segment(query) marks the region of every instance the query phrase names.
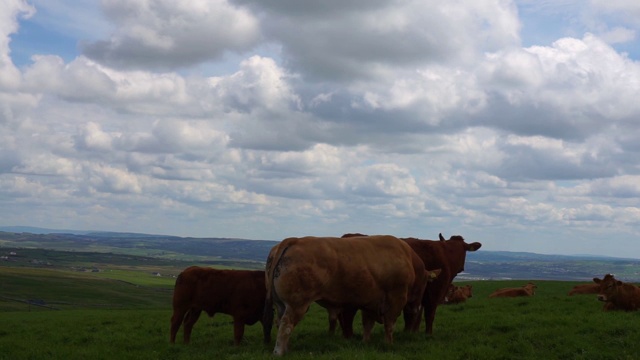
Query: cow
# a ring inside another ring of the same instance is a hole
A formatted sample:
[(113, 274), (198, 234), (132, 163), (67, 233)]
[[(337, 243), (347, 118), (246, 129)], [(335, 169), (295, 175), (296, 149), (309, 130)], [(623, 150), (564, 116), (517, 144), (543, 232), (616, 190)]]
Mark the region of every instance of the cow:
[(600, 289), (600, 285), (597, 283), (592, 283), (588, 284), (582, 284), (576, 285), (568, 292), (568, 296), (578, 295), (591, 294), (598, 294), (598, 293)]
[(272, 248), (267, 259), (265, 278), (267, 292), (264, 312), (266, 326), (270, 329), (273, 323), (273, 304), (277, 310), (279, 322), (274, 354), (280, 356), (288, 351), (289, 338), (296, 325), (300, 322), (311, 304), (315, 302), (330, 310), (351, 306), (363, 310), (363, 341), (369, 341), (374, 322), (379, 319), (385, 327), (385, 342), (393, 344), (393, 329), (397, 318), (404, 310), (419, 315), (421, 300), (427, 281), (428, 274), (409, 246), (397, 238), (386, 234), (368, 237), (355, 237), (348, 239), (324, 237), (287, 238)]
[(619, 280), (616, 280), (608, 284), (606, 282), (597, 297), (601, 301), (605, 302), (604, 310), (616, 310), (635, 311), (640, 308), (640, 288), (633, 284), (623, 282)]
[[(257, 270), (220, 270), (206, 267), (190, 266), (180, 273), (176, 280), (173, 295), (173, 314), (171, 320), (170, 342), (175, 343), (176, 334), (184, 321), (183, 336), (184, 345), (189, 343), (192, 329), (203, 310), (212, 318), (217, 312), (232, 315), (234, 324), (234, 343), (237, 347), (243, 338), (245, 325), (252, 325), (259, 321), (263, 322), (263, 313), (266, 294), (265, 279), (265, 272)], [(268, 344), (271, 340), (271, 334), (262, 322), (263, 328), (264, 342)]]
[[(328, 309), (329, 317), (329, 333), (334, 334), (337, 323), (339, 322), (342, 329), (343, 337), (347, 339), (351, 338), (353, 335), (353, 320), (358, 310), (359, 307), (347, 305), (341, 308), (334, 308)], [(427, 283), (433, 282), (439, 275), (441, 271), (440, 269), (429, 271), (427, 271)], [(408, 320), (414, 322), (419, 320), (420, 312), (414, 313), (413, 317)], [(411, 311), (411, 309), (407, 309), (406, 311)]]
[(454, 286), (452, 291), (450, 295), (447, 295), (446, 299), (444, 304), (458, 304), (466, 301), (468, 298), (472, 297), (472, 285), (468, 285), (460, 287)]
[(521, 287), (513, 288), (505, 288), (499, 289), (495, 291), (489, 295), (490, 298), (503, 297), (510, 297), (529, 296), (533, 296), (537, 287), (534, 283), (529, 282), (525, 285)]
[(441, 304), (445, 304), (448, 303), (449, 299), (453, 294), (457, 287), (456, 285), (450, 284), (448, 288), (447, 292), (444, 298), (441, 303)]
[[(418, 255), (423, 261), (427, 270), (437, 269), (441, 269), (440, 275), (426, 288), (423, 299), (424, 316), (426, 327), (425, 332), (431, 336), (433, 333), (433, 325), (438, 305), (442, 302), (447, 292), (449, 286), (458, 273), (464, 271), (464, 266), (467, 252), (477, 251), (482, 245), (480, 242), (466, 243), (463, 237), (459, 235), (453, 235), (447, 241), (440, 232), (438, 240), (426, 240), (414, 238), (402, 238)], [(412, 323), (405, 321), (405, 330), (410, 330), (417, 331), (420, 325), (420, 319), (416, 322)]]
[[(437, 306), (443, 302), (450, 285), (457, 274), (463, 271), (467, 252), (476, 251), (483, 245), (478, 242), (466, 243), (463, 237), (459, 235), (452, 236), (447, 241), (440, 232), (438, 240), (426, 240), (414, 238), (400, 238), (410, 246), (423, 262), (427, 270), (441, 270), (436, 279), (426, 287), (422, 302), (426, 327), (425, 331), (428, 335), (432, 335)], [(341, 327), (347, 327), (347, 332), (352, 332), (352, 323), (356, 312), (343, 312), (341, 320)], [(405, 313), (405, 331), (415, 332), (419, 330), (421, 319), (412, 322), (410, 313)], [(346, 234), (342, 236), (347, 238), (351, 234)]]
[[(600, 284), (600, 290), (597, 296), (597, 299), (606, 303), (602, 310), (616, 310), (635, 311), (640, 308), (640, 288), (634, 284), (626, 283), (616, 279), (612, 275), (608, 274), (599, 282), (596, 282)], [(597, 277), (593, 279), (596, 281)]]
[[(593, 278), (593, 282), (598, 285), (598, 292), (595, 294), (600, 294), (608, 284), (617, 281), (614, 276), (615, 275), (609, 274), (605, 274), (605, 275), (602, 279), (598, 278), (597, 277)], [(618, 309), (615, 304), (607, 300), (603, 306), (603, 311), (605, 311), (618, 310)], [(595, 299), (598, 299), (597, 295)]]

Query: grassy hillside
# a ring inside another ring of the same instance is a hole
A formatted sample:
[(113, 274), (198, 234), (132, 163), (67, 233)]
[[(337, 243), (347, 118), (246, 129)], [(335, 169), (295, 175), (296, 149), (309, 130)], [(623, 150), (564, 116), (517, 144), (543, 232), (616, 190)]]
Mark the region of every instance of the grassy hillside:
[[(270, 356), (274, 343), (263, 345), (260, 325), (248, 326), (242, 347), (232, 346), (233, 325), (229, 316), (220, 314), (211, 319), (204, 315), (194, 328), (190, 346), (168, 344), (172, 279), (147, 277), (147, 272), (134, 269), (127, 273), (127, 282), (111, 279), (108, 273), (77, 272), (55, 269), (2, 266), (0, 270), (0, 286), (10, 297), (43, 299), (46, 303), (63, 310), (55, 310), (13, 301), (0, 300), (0, 315), (4, 323), (0, 330), (0, 359), (239, 359), (262, 359)], [(384, 345), (382, 326), (376, 325), (372, 342), (365, 344), (360, 339), (362, 331), (358, 316), (355, 323), (356, 339), (349, 340), (327, 334), (327, 318), (325, 310), (314, 305), (292, 335), (289, 359), (565, 359), (634, 359), (640, 352), (640, 313), (603, 312), (594, 295), (570, 296), (565, 295), (576, 282), (538, 281), (538, 293), (531, 298), (489, 299), (488, 295), (497, 288), (523, 285), (525, 281), (476, 281), (458, 283), (474, 285), (474, 296), (465, 304), (439, 307), (433, 337), (426, 337), (424, 333), (412, 334), (403, 333), (401, 318), (396, 326), (395, 345)]]
[[(54, 266), (61, 262), (80, 262), (81, 253), (89, 253), (87, 261), (106, 262), (120, 261), (124, 265), (128, 263), (137, 264), (141, 262), (155, 265), (164, 266), (173, 262), (178, 266), (197, 263), (220, 267), (255, 269), (263, 269), (269, 250), (278, 242), (272, 241), (218, 238), (186, 238), (174, 236), (105, 232), (46, 233), (17, 233), (0, 231), (0, 263), (7, 252), (13, 249), (40, 251), (36, 258), (45, 264), (49, 262)], [(468, 254), (464, 273), (459, 275), (460, 279), (475, 280), (533, 279), (589, 281), (596, 276), (600, 277), (607, 273), (613, 273), (625, 281), (640, 282), (640, 260), (599, 257), (547, 255), (527, 253), (486, 251), (482, 249)], [(103, 254), (102, 259), (97, 259), (99, 254)], [(15, 251), (20, 255), (25, 251)], [(117, 257), (125, 254), (129, 257)]]
[[(170, 278), (160, 278), (134, 271), (125, 276), (118, 272), (111, 279), (107, 273), (98, 274), (52, 269), (17, 267), (0, 267), (0, 286), (2, 290), (0, 297), (0, 311), (35, 311), (41, 309), (133, 308), (166, 308), (170, 302), (173, 284), (175, 280)], [(119, 280), (123, 276), (127, 281)]]

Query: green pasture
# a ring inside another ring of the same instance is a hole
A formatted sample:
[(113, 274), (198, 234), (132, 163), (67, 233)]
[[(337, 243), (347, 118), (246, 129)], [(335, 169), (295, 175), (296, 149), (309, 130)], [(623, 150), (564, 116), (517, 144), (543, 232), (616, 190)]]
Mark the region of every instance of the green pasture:
[[(0, 311), (38, 311), (48, 309), (135, 308), (154, 308), (170, 306), (172, 286), (175, 280), (165, 279), (165, 286), (150, 286), (148, 278), (154, 279), (151, 274), (140, 272), (136, 275), (130, 274), (126, 278), (132, 282), (120, 280), (121, 274), (108, 279), (105, 274), (43, 268), (8, 267), (0, 266)], [(143, 286), (138, 284), (147, 284)]]
[[(277, 329), (273, 330), (273, 341), (267, 345), (262, 344), (261, 324), (246, 327), (244, 343), (239, 347), (233, 346), (233, 326), (230, 316), (220, 314), (211, 319), (204, 314), (194, 328), (190, 346), (181, 345), (182, 333), (178, 333), (178, 344), (169, 345), (172, 279), (150, 280), (147, 268), (107, 271), (96, 274), (39, 268), (13, 268), (0, 266), (0, 296), (18, 299), (39, 299), (61, 311), (0, 298), (0, 359), (258, 359), (271, 358)], [(326, 311), (314, 304), (291, 336), (289, 359), (637, 359), (640, 353), (640, 312), (604, 312), (594, 295), (566, 296), (575, 282), (535, 281), (539, 289), (534, 297), (489, 299), (488, 295), (497, 288), (523, 285), (528, 281), (479, 281), (459, 283), (473, 285), (475, 295), (464, 304), (439, 306), (433, 336), (425, 336), (423, 326), (420, 333), (404, 333), (402, 318), (397, 320), (394, 345), (384, 344), (382, 326), (376, 325), (372, 339), (368, 344), (361, 341), (362, 328), (358, 317), (355, 324), (356, 338), (345, 341), (338, 333), (329, 336)]]

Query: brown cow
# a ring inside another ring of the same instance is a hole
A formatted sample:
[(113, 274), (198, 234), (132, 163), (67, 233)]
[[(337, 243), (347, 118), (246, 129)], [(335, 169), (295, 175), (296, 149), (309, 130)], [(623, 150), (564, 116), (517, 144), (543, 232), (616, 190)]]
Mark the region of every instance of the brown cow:
[(530, 296), (534, 295), (537, 286), (530, 282), (522, 287), (514, 288), (508, 288), (498, 289), (488, 296), (491, 298), (500, 297), (513, 297), (526, 296)]
[(616, 310), (635, 311), (640, 308), (640, 289), (638, 286), (615, 279), (612, 275), (608, 274), (598, 283), (601, 285), (599, 293), (597, 296), (598, 300), (605, 302), (604, 310)]
[(472, 285), (467, 285), (462, 287), (454, 286), (453, 290), (450, 295), (448, 295), (444, 304), (458, 304), (464, 302), (469, 298), (472, 297)]
[[(329, 333), (333, 335), (338, 321), (340, 324), (342, 329), (343, 337), (348, 339), (353, 336), (353, 319), (358, 310), (359, 307), (347, 305), (341, 308), (335, 308), (328, 309), (329, 319)], [(441, 272), (440, 268), (432, 271), (427, 271), (427, 283), (433, 282), (438, 277)], [(413, 319), (409, 319), (409, 321), (419, 321), (420, 311), (414, 314)], [(407, 309), (406, 311), (411, 311), (411, 309)], [(419, 259), (416, 254), (415, 258)], [(376, 320), (381, 323), (380, 319)], [(348, 322), (344, 320), (348, 318)]]
[[(173, 314), (171, 320), (171, 329), (170, 342), (175, 344), (175, 339), (182, 322), (184, 322), (184, 343), (189, 344), (192, 329), (203, 310), (211, 317), (218, 313), (224, 313), (232, 316), (234, 321), (234, 344), (239, 345), (243, 337), (245, 324), (250, 326), (263, 319), (263, 312), (266, 292), (264, 271), (235, 270), (219, 270), (205, 267), (191, 266), (180, 273), (176, 280), (173, 296)], [(272, 339), (263, 322), (264, 342), (268, 343)]]
[[(438, 304), (442, 303), (453, 280), (457, 274), (463, 271), (467, 252), (477, 250), (483, 245), (478, 242), (467, 244), (462, 236), (456, 235), (447, 240), (439, 233), (439, 241), (433, 240), (423, 240), (415, 238), (402, 238), (422, 260), (427, 270), (441, 269), (440, 273), (436, 279), (426, 287), (422, 302), (427, 334), (433, 334), (433, 324)], [(342, 315), (341, 323), (344, 335), (345, 330), (352, 333), (352, 324), (355, 312), (350, 313), (345, 311)], [(421, 319), (412, 322), (410, 313), (405, 313), (405, 331), (418, 331)], [(346, 233), (343, 237), (350, 236)]]
[[(601, 279), (597, 278), (593, 278), (593, 282), (598, 285), (598, 290), (597, 294), (600, 294), (609, 283), (617, 281), (614, 276), (615, 275), (609, 274), (605, 274), (605, 276)], [(618, 308), (611, 302), (606, 302), (603, 306), (603, 311), (618, 310)]]
[[(478, 242), (466, 243), (463, 237), (458, 235), (451, 236), (449, 240), (445, 240), (441, 233), (439, 235), (439, 241), (429, 240), (424, 240), (413, 238), (404, 238), (403, 240), (408, 243), (423, 261), (427, 270), (437, 269), (441, 269), (441, 273), (435, 281), (429, 285), (425, 291), (423, 299), (424, 315), (426, 326), (426, 334), (433, 334), (433, 325), (437, 308), (446, 295), (449, 286), (458, 273), (463, 272), (467, 252), (472, 251), (476, 251), (483, 245)], [(419, 320), (412, 325), (405, 320), (405, 330), (410, 328), (415, 331), (420, 327), (420, 320)]]
[(596, 283), (591, 283), (589, 284), (582, 284), (576, 285), (568, 292), (568, 296), (578, 295), (591, 294), (598, 294), (600, 289), (600, 285)]
[(279, 356), (287, 352), (290, 335), (313, 302), (317, 302), (328, 309), (339, 309), (349, 305), (363, 310), (363, 340), (369, 340), (372, 328), (376, 320), (381, 319), (385, 328), (385, 342), (393, 343), (393, 328), (397, 318), (405, 307), (415, 314), (419, 313), (420, 303), (427, 281), (427, 274), (422, 263), (414, 261), (414, 253), (406, 243), (392, 236), (381, 235), (369, 237), (356, 237), (348, 239), (308, 237), (300, 238), (287, 238), (272, 249), (267, 260), (266, 275), (267, 295), (265, 305), (265, 323), (269, 329), (273, 321), (272, 305), (276, 305), (279, 321), (278, 333), (274, 353)]

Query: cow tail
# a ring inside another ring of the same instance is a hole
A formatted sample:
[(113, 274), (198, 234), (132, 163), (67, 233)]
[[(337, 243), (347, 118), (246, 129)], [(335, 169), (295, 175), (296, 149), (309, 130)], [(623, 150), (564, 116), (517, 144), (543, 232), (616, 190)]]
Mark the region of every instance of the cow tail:
[(265, 342), (270, 342), (271, 335), (271, 331), (273, 327), (274, 313), (274, 298), (275, 294), (274, 283), (274, 279), (278, 277), (280, 273), (281, 261), (283, 255), (290, 246), (283, 246), (285, 247), (278, 246), (274, 254), (270, 254), (267, 260), (265, 273), (266, 293), (265, 304), (263, 314), (263, 325)]
[(262, 324), (263, 324), (264, 342), (269, 344), (271, 341), (271, 332), (273, 325), (274, 311), (273, 306), (273, 302), (271, 293), (272, 291), (271, 270), (271, 266), (273, 262), (273, 256), (270, 255), (268, 258), (266, 263), (265, 274), (265, 278), (266, 292)]

